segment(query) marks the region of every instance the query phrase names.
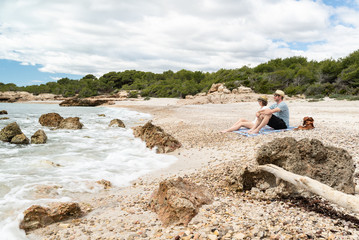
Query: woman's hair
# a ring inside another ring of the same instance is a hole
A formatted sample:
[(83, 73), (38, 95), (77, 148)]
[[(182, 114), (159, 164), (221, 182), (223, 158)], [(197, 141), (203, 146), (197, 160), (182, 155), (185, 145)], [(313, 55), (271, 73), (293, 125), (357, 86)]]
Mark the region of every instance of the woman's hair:
[(268, 102), (263, 100), (258, 100), (262, 102), (263, 106), (267, 106)]

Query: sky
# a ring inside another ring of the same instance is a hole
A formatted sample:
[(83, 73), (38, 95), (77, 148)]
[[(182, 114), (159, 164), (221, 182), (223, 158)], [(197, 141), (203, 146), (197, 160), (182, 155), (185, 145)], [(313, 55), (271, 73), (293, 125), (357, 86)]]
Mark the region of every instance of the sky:
[(111, 71), (137, 70), (161, 73), (168, 70), (177, 71), (183, 69), (194, 71), (215, 72), (222, 68), (233, 69), (245, 66), (252, 67), (276, 58), (285, 58), (295, 56), (304, 56), (310, 60), (339, 59), (359, 49), (359, 0), (199, 0), (22, 0), (0, 0), (0, 83), (14, 83), (19, 86), (37, 85), (67, 77), (77, 80), (90, 73), (98, 77)]

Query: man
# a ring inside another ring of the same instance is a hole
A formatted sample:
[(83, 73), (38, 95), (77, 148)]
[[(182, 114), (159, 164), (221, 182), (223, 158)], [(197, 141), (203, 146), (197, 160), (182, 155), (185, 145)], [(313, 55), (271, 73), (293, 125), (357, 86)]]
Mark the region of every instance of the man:
[(284, 92), (280, 90), (276, 90), (274, 94), (274, 99), (275, 103), (268, 108), (270, 109), (266, 109), (258, 111), (256, 115), (258, 117), (257, 122), (256, 122), (254, 127), (247, 132), (250, 134), (257, 134), (263, 127), (267, 125), (275, 129), (285, 129), (289, 127), (289, 110), (287, 104), (283, 101), (285, 94)]

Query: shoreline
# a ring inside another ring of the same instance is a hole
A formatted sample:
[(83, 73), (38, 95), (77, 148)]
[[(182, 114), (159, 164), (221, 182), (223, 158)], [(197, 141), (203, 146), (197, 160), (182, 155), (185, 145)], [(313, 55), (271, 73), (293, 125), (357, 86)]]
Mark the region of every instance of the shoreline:
[[(213, 204), (201, 207), (199, 214), (190, 223), (188, 227), (178, 226), (163, 227), (156, 214), (147, 209), (147, 204), (153, 191), (158, 188), (159, 181), (180, 176), (185, 177), (198, 184), (208, 184), (205, 179), (208, 173), (214, 173), (224, 165), (234, 162), (240, 162), (254, 164), (256, 152), (260, 146), (278, 137), (311, 138), (319, 139), (325, 145), (344, 148), (351, 154), (355, 165), (359, 167), (359, 145), (357, 139), (359, 135), (359, 120), (354, 119), (359, 113), (359, 102), (335, 101), (308, 102), (304, 100), (287, 100), (291, 113), (290, 126), (299, 126), (304, 116), (313, 116), (315, 129), (310, 131), (286, 132), (247, 138), (234, 133), (223, 134), (219, 131), (227, 127), (240, 117), (253, 119), (253, 110), (259, 106), (256, 102), (231, 103), (227, 104), (178, 105), (177, 100), (159, 99), (147, 101), (120, 101), (108, 107), (123, 107), (142, 112), (149, 113), (153, 116), (153, 124), (158, 125), (181, 142), (183, 147), (169, 154), (175, 156), (179, 159), (168, 168), (152, 172), (134, 181), (129, 187), (104, 190), (94, 196), (90, 194), (79, 194), (79, 201), (89, 203), (94, 210), (79, 220), (74, 220), (53, 224), (45, 228), (36, 230), (28, 235), (29, 239), (109, 239), (172, 239), (184, 233), (188, 236), (198, 235), (198, 239), (216, 239), (212, 231), (216, 229), (223, 234), (223, 239), (235, 239), (268, 237), (277, 235), (298, 238), (308, 235), (327, 238), (356, 239), (359, 235), (359, 231), (344, 220), (336, 220), (324, 215), (302, 210), (298, 207), (288, 207), (285, 202), (275, 201), (268, 203), (252, 193), (242, 193), (235, 195), (215, 195)], [(340, 211), (357, 217), (359, 216), (340, 208)], [(275, 222), (273, 226), (268, 227), (267, 220)], [(277, 230), (275, 225), (281, 226)]]

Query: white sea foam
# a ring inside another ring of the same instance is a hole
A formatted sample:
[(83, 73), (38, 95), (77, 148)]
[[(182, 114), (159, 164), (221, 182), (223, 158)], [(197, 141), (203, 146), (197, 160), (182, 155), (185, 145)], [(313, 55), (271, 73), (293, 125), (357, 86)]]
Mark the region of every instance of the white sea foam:
[[(150, 115), (118, 108), (105, 108), (67, 107), (63, 108), (53, 104), (49, 105), (43, 104), (8, 104), (0, 103), (0, 110), (7, 110), (9, 119), (0, 121), (0, 129), (12, 122), (17, 122), (25, 135), (29, 138), (39, 129), (43, 129), (47, 133), (48, 140), (46, 144), (40, 145), (16, 145), (0, 142), (0, 236), (4, 239), (26, 239), (24, 232), (18, 229), (18, 225), (22, 217), (22, 213), (25, 209), (34, 204), (45, 204), (51, 201), (70, 201), (71, 193), (86, 192), (97, 192), (101, 187), (94, 182), (103, 179), (109, 180), (116, 186), (126, 186), (133, 180), (148, 172), (171, 165), (177, 159), (171, 156), (156, 154), (154, 150), (149, 150), (141, 140), (134, 138), (130, 127), (143, 124), (150, 119)], [(80, 117), (80, 121), (84, 124), (84, 128), (80, 130), (52, 130), (39, 124), (38, 120), (41, 114), (55, 112), (64, 117)], [(115, 118), (122, 119), (127, 129), (108, 127), (110, 121)], [(52, 194), (46, 195), (38, 194), (37, 190), (44, 186), (51, 187)], [(98, 116), (105, 113), (105, 117)]]

